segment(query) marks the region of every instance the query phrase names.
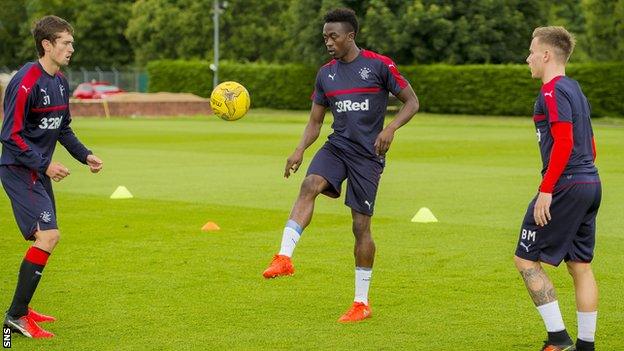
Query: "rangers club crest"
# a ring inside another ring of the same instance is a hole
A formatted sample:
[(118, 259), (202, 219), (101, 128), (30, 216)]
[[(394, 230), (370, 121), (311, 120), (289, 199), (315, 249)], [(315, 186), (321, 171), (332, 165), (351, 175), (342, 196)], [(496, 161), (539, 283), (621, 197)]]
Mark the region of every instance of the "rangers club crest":
[(370, 76), (371, 70), (369, 69), (370, 68), (364, 67), (360, 69), (359, 73), (361, 77), (363, 80), (367, 80)]
[(45, 211), (41, 213), (40, 218), (44, 223), (50, 223), (52, 219), (52, 216), (50, 212), (46, 211)]

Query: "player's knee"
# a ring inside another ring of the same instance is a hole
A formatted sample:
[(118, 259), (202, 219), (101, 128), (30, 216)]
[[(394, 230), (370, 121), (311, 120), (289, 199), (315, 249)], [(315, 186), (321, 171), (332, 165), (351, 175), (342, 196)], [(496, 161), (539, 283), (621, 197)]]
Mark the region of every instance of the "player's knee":
[(359, 225), (355, 223), (354, 224), (352, 229), (357, 243), (372, 243), (374, 246), (374, 240), (373, 242), (372, 234), (369, 227), (364, 225)]
[(352, 228), (353, 234), (354, 234), (356, 238), (364, 240), (372, 240), (372, 235), (369, 228), (367, 226), (363, 225), (359, 225), (355, 223), (354, 223)]
[(323, 179), (320, 177), (315, 175), (311, 175), (306, 177), (302, 183), (301, 188), (301, 194), (305, 196), (310, 196), (314, 197), (321, 193), (322, 189), (322, 183)]
[(40, 231), (35, 234), (36, 239), (35, 244), (36, 246), (41, 248), (46, 251), (51, 252), (53, 250), (60, 240), (60, 231), (56, 229), (52, 230)]
[(532, 268), (536, 268), (536, 266), (540, 266), (538, 262), (530, 261), (517, 256), (514, 256), (514, 263), (518, 271), (523, 271)]
[(573, 277), (581, 276), (587, 274), (592, 273), (591, 266), (589, 263), (579, 262), (567, 262), (567, 267), (569, 274)]

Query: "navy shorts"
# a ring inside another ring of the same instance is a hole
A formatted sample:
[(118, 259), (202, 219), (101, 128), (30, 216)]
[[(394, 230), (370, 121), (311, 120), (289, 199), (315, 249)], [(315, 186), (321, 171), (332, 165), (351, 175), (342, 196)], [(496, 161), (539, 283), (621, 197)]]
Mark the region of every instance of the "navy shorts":
[(5, 190), (10, 200), (18, 227), (26, 240), (35, 240), (34, 235), (38, 228), (42, 230), (58, 229), (56, 218), (56, 212), (53, 192), (50, 178), (46, 176), (42, 176), (31, 170), (25, 167), (12, 165), (4, 165), (0, 167), (0, 179)]
[(601, 201), (601, 184), (597, 182), (569, 184), (554, 192), (550, 209), (551, 219), (544, 227), (538, 226), (535, 222), (533, 214), (536, 197), (530, 202), (524, 218), (515, 254), (519, 257), (532, 261), (539, 261), (558, 266), (562, 261), (591, 262), (593, 258), (593, 254), (595, 243), (596, 217)]
[(341, 186), (344, 180), (348, 178), (345, 204), (354, 210), (360, 213), (371, 216), (373, 215), (376, 195), (380, 179), (384, 166), (382, 162), (361, 156), (351, 154), (346, 152), (327, 142), (315, 155), (307, 171), (307, 175), (313, 174), (321, 176), (328, 181), (331, 187), (322, 193), (335, 199), (341, 195)]

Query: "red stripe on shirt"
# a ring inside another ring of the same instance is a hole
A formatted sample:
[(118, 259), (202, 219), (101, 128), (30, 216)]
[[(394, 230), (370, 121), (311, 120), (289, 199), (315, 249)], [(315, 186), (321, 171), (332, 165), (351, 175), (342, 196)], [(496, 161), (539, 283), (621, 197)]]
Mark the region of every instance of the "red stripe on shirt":
[(338, 62), (334, 59), (332, 59), (332, 60), (328, 62), (321, 67), (324, 67), (331, 66), (337, 63)]
[(554, 140), (546, 173), (540, 186), (540, 191), (546, 193), (552, 193), (556, 184), (567, 165), (572, 152), (574, 143), (573, 138), (573, 125), (569, 122), (558, 122), (553, 123), (550, 130)]
[(55, 111), (67, 109), (67, 105), (57, 105), (59, 106), (55, 106), (40, 108), (32, 108), (30, 111), (38, 113)]
[(546, 116), (544, 115), (534, 115), (533, 118), (534, 122), (538, 122), (546, 119)]
[(379, 60), (383, 62), (388, 68), (393, 76), (397, 81), (400, 88), (403, 89), (408, 85), (407, 81), (403, 78), (396, 67), (395, 63), (388, 57), (384, 56), (368, 50), (362, 50), (362, 55), (365, 57)]
[(544, 100), (548, 111), (549, 119), (551, 123), (559, 121), (558, 109), (556, 97), (556, 93), (555, 84), (564, 76), (557, 76), (547, 83), (543, 85), (541, 91), (544, 97)]
[(380, 92), (382, 88), (376, 87), (371, 87), (369, 88), (356, 88), (340, 90), (336, 90), (328, 92), (324, 96), (329, 97), (340, 95), (350, 94), (357, 93), (373, 93)]
[(33, 87), (41, 75), (42, 73), (37, 64), (31, 66), (31, 67), (19, 83), (15, 108), (13, 112), (13, 124), (11, 132), (11, 137), (21, 150), (24, 151), (30, 149), (20, 134), (23, 128), (24, 122), (24, 115), (26, 102)]

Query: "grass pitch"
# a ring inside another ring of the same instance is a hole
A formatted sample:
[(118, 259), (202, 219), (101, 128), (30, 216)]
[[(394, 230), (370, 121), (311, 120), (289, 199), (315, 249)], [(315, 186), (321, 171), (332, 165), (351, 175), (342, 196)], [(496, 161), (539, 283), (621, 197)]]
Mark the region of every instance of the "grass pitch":
[[(210, 116), (185, 119), (76, 119), (72, 124), (79, 137), (106, 162), (102, 174), (92, 175), (59, 147), (55, 158), (69, 167), (73, 174), (55, 186), (62, 238), (45, 271), (32, 305), (42, 312), (58, 316), (58, 323), (44, 325), (58, 336), (52, 340), (34, 341), (13, 335), (14, 350), (208, 350), (219, 349), (484, 350), (488, 349), (537, 350), (545, 336), (543, 325), (511, 261), (525, 208), (539, 185), (541, 164), (531, 119), (421, 115), (397, 132), (380, 185), (372, 229), (378, 247), (371, 290), (373, 318), (355, 325), (340, 325), (335, 320), (349, 307), (353, 296), (353, 261), (350, 211), (341, 200), (319, 197), (312, 223), (305, 231), (294, 256), (296, 276), (267, 281), (260, 276), (279, 246), (281, 232), (312, 156), (330, 131), (331, 114), (327, 115), (322, 137), (306, 152), (301, 172), (286, 181), (282, 175), (286, 159), (298, 142), (307, 118), (307, 112), (253, 111), (241, 121), (229, 123)], [(602, 350), (624, 350), (623, 240), (624, 214), (624, 130), (622, 123), (597, 120), (594, 125), (598, 150), (597, 162), (603, 182), (603, 200), (598, 219), (598, 235), (594, 268), (601, 294), (596, 345)], [(0, 194), (0, 267), (0, 306), (10, 305), (18, 269), (27, 245), (18, 233), (6, 195)], [(576, 336), (576, 318), (572, 285), (565, 268), (547, 269), (556, 284), (566, 326)], [(433, 224), (414, 224), (409, 221), (420, 207), (429, 207), (441, 222)], [(119, 184), (127, 187), (136, 197), (127, 201), (107, 199)], [(199, 230), (206, 221), (218, 222), (222, 230), (205, 234)]]

